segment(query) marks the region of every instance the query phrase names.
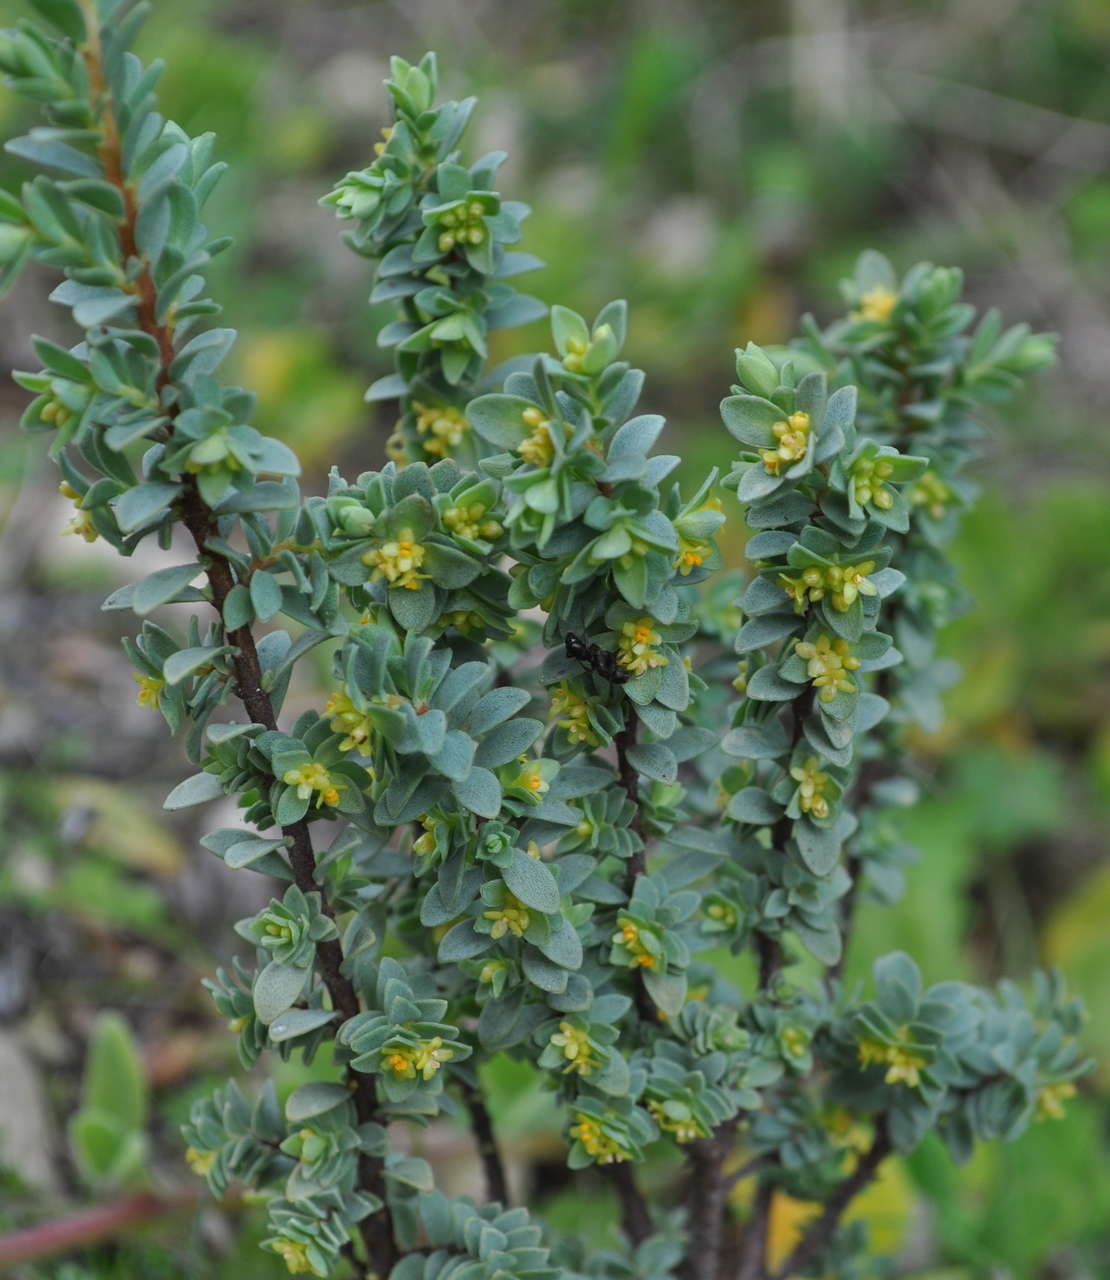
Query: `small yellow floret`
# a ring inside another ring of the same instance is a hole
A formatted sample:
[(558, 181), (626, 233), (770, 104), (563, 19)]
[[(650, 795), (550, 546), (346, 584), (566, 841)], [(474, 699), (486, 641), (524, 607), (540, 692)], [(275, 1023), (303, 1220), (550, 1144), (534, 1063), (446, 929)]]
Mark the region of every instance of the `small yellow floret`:
[(851, 313), (853, 319), (883, 324), (888, 321), (898, 301), (898, 294), (884, 286), (876, 286), (861, 295), (858, 308)]

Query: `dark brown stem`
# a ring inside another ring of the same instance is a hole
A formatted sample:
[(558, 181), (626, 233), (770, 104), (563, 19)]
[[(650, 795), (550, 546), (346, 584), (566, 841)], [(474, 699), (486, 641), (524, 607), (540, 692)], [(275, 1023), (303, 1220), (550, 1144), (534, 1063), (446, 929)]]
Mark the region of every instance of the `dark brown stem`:
[(763, 1180), (757, 1187), (750, 1217), (746, 1225), (740, 1251), (740, 1259), (736, 1280), (765, 1280), (767, 1247), (771, 1208), (774, 1192), (773, 1184)]
[[(87, 39), (82, 51), (89, 79), (91, 102), (102, 132), (99, 151), (105, 176), (120, 192), (126, 207), (118, 229), (125, 265), (139, 264), (132, 287), (136, 295), (139, 326), (157, 342), (160, 361), (157, 386), (160, 397), (172, 384), (170, 369), (175, 353), (173, 328), (157, 321), (157, 291), (150, 268), (138, 252), (136, 230), (138, 211), (134, 190), (125, 175), (114, 104), (103, 73), (99, 24), (92, 0), (81, 0), (86, 20)], [(226, 600), (236, 583), (230, 562), (207, 545), (218, 532), (218, 522), (201, 498), (194, 478), (188, 476), (179, 505), (181, 517), (194, 542), (208, 578), (214, 608), (222, 619)], [(398, 1257), (380, 1160), (364, 1154), (359, 1159), (360, 1187), (382, 1201), (383, 1207), (362, 1221), (360, 1232), (373, 1271), (388, 1274)], [(252, 630), (248, 625), (227, 633), (234, 648), (232, 661), (238, 695), (251, 721), (276, 730), (278, 721), (269, 694), (262, 688), (262, 671)], [(342, 972), (342, 949), (337, 939), (316, 943), (316, 962), (333, 1006), (346, 1021), (360, 1011), (359, 999), (351, 981)], [(314, 851), (308, 825), (304, 820), (281, 828), (288, 841), (290, 862), (296, 884), (304, 893), (319, 892)], [(358, 1122), (365, 1125), (377, 1117), (377, 1099), (372, 1078), (349, 1070), (348, 1075)], [(176, 405), (167, 404), (170, 437)], [(330, 918), (335, 912), (325, 897), (321, 908)]]
[[(624, 727), (614, 736), (614, 744), (616, 749), (619, 781), (636, 810), (631, 822), (631, 828), (643, 843), (644, 839), (644, 828), (639, 806), (639, 774), (628, 758), (628, 751), (637, 744), (639, 722), (636, 716), (633, 702), (626, 698), (624, 706)], [(646, 871), (646, 851), (642, 848), (630, 857), (627, 868), (627, 881), (631, 891), (636, 879)]]
[(89, 1247), (103, 1241), (113, 1239), (125, 1230), (182, 1212), (193, 1207), (198, 1197), (198, 1191), (190, 1189), (169, 1194), (142, 1192), (66, 1217), (0, 1236), (0, 1270)]
[[(640, 848), (631, 853), (626, 868), (625, 888), (630, 898), (634, 892), (637, 879), (646, 873), (646, 841), (642, 815), (639, 804), (639, 777), (637, 771), (628, 758), (628, 752), (636, 744), (639, 724), (632, 701), (626, 698), (624, 708), (624, 726), (614, 737), (617, 759), (619, 780), (634, 808), (630, 828), (640, 841)], [(655, 1006), (645, 987), (642, 973), (638, 971), (632, 977), (633, 993), (638, 1016), (649, 1023), (655, 1019)]]
[(765, 1168), (770, 1162), (770, 1157), (764, 1153), (747, 1161), (737, 1169), (724, 1178), (723, 1185), (726, 1192), (742, 1181)]
[(685, 1272), (687, 1280), (717, 1280), (721, 1255), (722, 1233), (727, 1193), (730, 1184), (723, 1176), (723, 1166), (733, 1141), (739, 1120), (734, 1119), (721, 1126), (711, 1137), (691, 1142), (689, 1152), (690, 1174), (687, 1195), (689, 1210), (689, 1241)]
[[(846, 964), (860, 898), (862, 864), (858, 857), (848, 854), (845, 860), (845, 867), (851, 882), (848, 891), (841, 900), (840, 911), (841, 953), (839, 959), (827, 969), (826, 980), (830, 984), (840, 978)], [(892, 741), (884, 759), (867, 760), (860, 767), (852, 793), (853, 805), (857, 813), (863, 813), (872, 803), (875, 786), (890, 774), (887, 762), (896, 748)], [(877, 674), (875, 690), (879, 695), (890, 700), (895, 690), (892, 670), (886, 669)]]
[(497, 1202), (508, 1207), (510, 1200), (506, 1170), (493, 1126), (492, 1120), (479, 1087), (464, 1083), (462, 1089), (464, 1100), (470, 1115), (472, 1129), (485, 1179), (487, 1200)]
[(884, 1119), (880, 1120), (871, 1145), (861, 1157), (853, 1173), (840, 1184), (826, 1203), (822, 1212), (808, 1227), (801, 1239), (774, 1276), (774, 1280), (785, 1280), (801, 1273), (813, 1264), (827, 1247), (835, 1233), (843, 1214), (853, 1199), (874, 1179), (881, 1164), (891, 1151), (891, 1143)]
[(637, 1246), (652, 1234), (653, 1226), (646, 1200), (636, 1182), (632, 1167), (625, 1161), (604, 1167), (617, 1192), (620, 1203), (622, 1229), (633, 1246)]

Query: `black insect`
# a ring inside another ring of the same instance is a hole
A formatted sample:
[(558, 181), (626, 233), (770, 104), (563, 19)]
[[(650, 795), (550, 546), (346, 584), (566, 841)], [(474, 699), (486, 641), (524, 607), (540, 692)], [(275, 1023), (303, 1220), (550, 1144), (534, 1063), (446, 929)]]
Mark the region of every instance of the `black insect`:
[(594, 643), (587, 641), (572, 633), (568, 633), (565, 639), (565, 649), (567, 656), (575, 660), (610, 683), (620, 685), (626, 683), (631, 677), (631, 673), (619, 665), (616, 655)]

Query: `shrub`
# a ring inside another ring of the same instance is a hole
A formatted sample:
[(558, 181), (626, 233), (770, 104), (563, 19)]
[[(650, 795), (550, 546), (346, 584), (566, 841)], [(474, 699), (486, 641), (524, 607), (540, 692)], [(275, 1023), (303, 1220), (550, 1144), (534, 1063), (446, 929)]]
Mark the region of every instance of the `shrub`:
[[(0, 252), (6, 281), (31, 257), (65, 276), (53, 293), (85, 335), (72, 350), (35, 338), (42, 370), (18, 376), (33, 396), (22, 425), (47, 436), (76, 509), (71, 530), (129, 555), (153, 537), (174, 561), (107, 600), (142, 619), (128, 646), (143, 703), (159, 710), (197, 768), (165, 801), (171, 810), (235, 795), (244, 821), (202, 841), (224, 863), (277, 879), (280, 896), (236, 927), (253, 954), (208, 984), (249, 1068), (264, 1054), (307, 1061), (328, 1045), (336, 1069), (279, 1102), (272, 1083), (250, 1098), (234, 1079), (195, 1107), (186, 1130), (189, 1162), (219, 1196), (234, 1182), (268, 1197), (269, 1248), (295, 1273), (387, 1276), (752, 1277), (861, 1273), (867, 1243), (842, 1215), (891, 1153), (907, 1153), (932, 1130), (963, 1160), (978, 1140), (1015, 1138), (1036, 1115), (1057, 1115), (1085, 1067), (1074, 1039), (1081, 1013), (1054, 978), (1039, 978), (1032, 999), (952, 981), (926, 988), (909, 955), (882, 958), (869, 991), (846, 988), (839, 975), (860, 894), (895, 899), (907, 855), (890, 814), (917, 794), (907, 731), (936, 724), (952, 673), (936, 653), (937, 631), (964, 602), (944, 550), (974, 493), (963, 472), (978, 450), (980, 407), (1013, 396), (1052, 355), (1052, 341), (962, 302), (960, 272), (921, 264), (900, 279), (883, 257), (867, 252), (845, 288), (847, 315), (780, 350), (741, 349), (721, 418), (740, 449), (722, 481), (715, 469), (688, 498), (670, 478), (680, 458), (654, 452), (664, 420), (636, 412), (644, 376), (623, 360), (627, 307), (614, 301), (590, 323), (564, 306), (550, 311), (554, 352), (489, 368), (489, 334), (545, 313), (508, 281), (540, 264), (514, 247), (528, 209), (496, 192), (497, 154), (466, 165), (459, 148), (474, 101), (436, 103), (436, 59), (392, 63), (393, 122), (370, 163), (324, 197), (375, 272), (373, 301), (396, 300), (398, 318), (379, 335), (396, 365), (367, 395), (399, 406), (388, 464), (348, 481), (332, 470), (326, 495), (301, 498), (296, 457), (251, 424), (252, 395), (215, 379), (234, 338), (205, 294), (205, 268), (225, 244), (200, 219), (220, 172), (211, 135), (193, 139), (155, 111), (157, 73), (127, 50), (139, 14), (114, 0), (35, 0), (43, 26), (22, 24), (0, 37), (0, 63), (13, 89), (39, 103), (48, 122), (8, 148), (43, 173), (0, 202)], [(593, 1256), (512, 1207), (480, 1068), (502, 1053), (528, 1064), (559, 1099), (570, 1169), (596, 1166), (620, 1196), (621, 1247)], [(429, 1164), (393, 1149), (391, 1124), (427, 1122), (467, 1110), (488, 1192), (483, 1204), (437, 1191)], [(334, 686), (324, 708), (281, 722), (293, 668), (321, 643), (331, 650)], [(720, 570), (721, 487), (743, 503), (750, 581)], [(789, 1257), (772, 1264), (766, 1244), (774, 1200), (786, 1197), (815, 1205)]]

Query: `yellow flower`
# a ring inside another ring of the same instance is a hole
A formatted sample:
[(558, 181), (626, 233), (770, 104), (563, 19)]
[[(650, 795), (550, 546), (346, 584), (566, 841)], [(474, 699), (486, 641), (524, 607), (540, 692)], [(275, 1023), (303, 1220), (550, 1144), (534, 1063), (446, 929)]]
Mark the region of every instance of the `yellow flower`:
[(357, 750), (364, 753), (372, 733), (372, 725), (366, 713), (359, 710), (344, 690), (335, 690), (329, 696), (325, 704), (325, 713), (331, 717), (330, 726), (334, 732), (346, 734), (338, 748), (343, 751)]
[(136, 699), (138, 705), (148, 707), (155, 710), (159, 709), (161, 692), (166, 687), (166, 681), (158, 677), (153, 677), (138, 673), (132, 673), (132, 678), (138, 683), (139, 687)]
[(581, 371), (582, 365), (582, 360), (588, 349), (590, 343), (581, 339), (572, 338), (567, 341), (567, 353), (563, 359), (564, 366), (568, 371), (576, 373)]
[(416, 1072), (416, 1050), (409, 1046), (393, 1046), (384, 1052), (381, 1060), (384, 1067), (388, 1069), (398, 1078), (415, 1078)]
[(858, 1053), (861, 1066), (886, 1065), (887, 1069), (884, 1079), (887, 1084), (904, 1084), (910, 1087), (918, 1086), (920, 1079), (920, 1070), (928, 1065), (928, 1059), (906, 1047), (910, 1035), (908, 1027), (902, 1025), (897, 1032), (897, 1039), (900, 1043), (889, 1045), (877, 1040), (866, 1038), (858, 1042)]
[(72, 416), (71, 410), (56, 397), (52, 397), (43, 407), (40, 411), (40, 418), (44, 421), (50, 423), (56, 428), (62, 428)]
[(334, 779), (323, 766), (315, 762), (311, 762), (296, 769), (289, 769), (283, 776), (283, 780), (287, 785), (296, 787), (298, 796), (302, 800), (309, 798), (315, 790), (318, 794), (315, 804), (319, 807), (324, 804), (331, 805), (338, 804), (341, 789), (345, 785), (342, 781)]
[(862, 455), (852, 464), (851, 475), (854, 495), (858, 503), (862, 506), (870, 503), (882, 510), (888, 510), (893, 506), (894, 498), (892, 491), (884, 483), (893, 474), (893, 466), (890, 460), (881, 456), (870, 458)]
[(513, 894), (507, 892), (505, 903), (501, 908), (484, 911), (483, 917), (494, 922), (489, 934), (493, 939), (498, 939), (509, 933), (517, 937), (521, 937), (530, 924), (530, 916), (528, 911)]
[(1065, 1115), (1065, 1102), (1077, 1095), (1076, 1085), (1067, 1081), (1045, 1085), (1038, 1090), (1036, 1098), (1036, 1120), (1063, 1119)]
[(841, 612), (847, 611), (859, 595), (873, 596), (878, 594), (877, 588), (866, 577), (875, 569), (875, 561), (866, 561), (855, 565), (833, 566), (825, 570), (824, 579), (827, 586), (832, 589), (831, 602), (834, 608)]
[(650, 952), (643, 942), (639, 927), (629, 919), (622, 917), (618, 919), (619, 930), (612, 935), (612, 941), (624, 947), (633, 958), (635, 964), (643, 968), (654, 969), (658, 966), (658, 958)]
[(454, 1050), (446, 1045), (441, 1037), (436, 1037), (420, 1044), (415, 1053), (413, 1065), (425, 1081), (430, 1080), (440, 1069), (443, 1064), (454, 1057)]
[(820, 771), (818, 758), (810, 755), (801, 765), (792, 767), (789, 775), (799, 783), (799, 807), (804, 813), (808, 813), (819, 819), (826, 819), (829, 814), (829, 805), (824, 793), (830, 779), (828, 774)]
[(445, 212), (438, 219), (438, 225), (443, 228), (437, 240), (437, 245), (441, 253), (445, 253), (454, 248), (456, 244), (478, 245), (484, 242), (487, 232), (483, 219), (486, 210), (478, 200)]
[(396, 538), (364, 553), (362, 557), (363, 563), (374, 568), (372, 580), (385, 579), (391, 587), (400, 587), (415, 590), (419, 588), (420, 581), (427, 576), (417, 573), (425, 558), (425, 549), (420, 543), (415, 541), (411, 530), (405, 528)]
[(382, 140), (374, 144), (374, 152), (377, 157), (381, 155), (385, 152), (386, 145), (393, 135), (394, 130), (392, 126), (382, 127), (380, 132)]
[(192, 1172), (198, 1176), (203, 1177), (207, 1175), (215, 1162), (217, 1157), (217, 1151), (203, 1151), (191, 1146), (185, 1150), (185, 1159)]
[(435, 831), (438, 824), (435, 818), (426, 814), (419, 819), (425, 833), (415, 840), (412, 847), (412, 852), (421, 855), (428, 855), (434, 852), (437, 843)]
[(617, 663), (636, 676), (641, 676), (651, 669), (667, 665), (668, 660), (657, 648), (662, 642), (661, 636), (655, 631), (652, 619), (646, 617), (635, 621), (628, 621), (623, 624), (618, 639)]
[(862, 295), (857, 309), (851, 313), (853, 319), (883, 324), (888, 321), (898, 301), (898, 294), (882, 285), (871, 288)]
[(698, 1138), (708, 1136), (702, 1127), (692, 1115), (680, 1119), (668, 1115), (664, 1108), (664, 1104), (654, 1099), (648, 1099), (647, 1107), (661, 1131), (670, 1133), (678, 1143), (685, 1144)]
[(804, 457), (808, 447), (811, 424), (810, 415), (802, 410), (790, 415), (788, 419), (775, 422), (771, 429), (778, 443), (774, 448), (759, 451), (766, 471), (776, 476), (784, 463), (788, 466)]
[(480, 612), (469, 610), (451, 610), (440, 615), (439, 622), (444, 628), (453, 627), (463, 635), (470, 635), (479, 631), (485, 626), (485, 620)]
[(282, 1258), (291, 1274), (313, 1274), (314, 1270), (308, 1258), (306, 1245), (286, 1239), (278, 1239), (271, 1242), (272, 1249)]
[(76, 535), (82, 537), (88, 544), (96, 541), (99, 536), (92, 519), (91, 513), (81, 508), (82, 497), (73, 486), (64, 481), (59, 487), (59, 493), (63, 496), (73, 500), (77, 507), (75, 514), (62, 531), (63, 535)]
[(689, 539), (680, 535), (679, 540), (679, 551), (673, 566), (678, 569), (682, 576), (688, 576), (694, 569), (702, 566), (708, 556), (712, 553), (713, 547), (709, 542), (699, 539)]
[[(833, 700), (838, 692), (851, 693), (856, 692), (856, 684), (848, 677), (847, 672), (856, 670), (860, 665), (860, 660), (852, 655), (847, 641), (822, 633), (815, 642), (795, 641), (795, 650), (807, 663), (807, 671), (814, 687), (820, 690), (819, 698), (827, 703)], [(798, 777), (793, 769), (792, 776)]]
[(738, 921), (738, 914), (734, 906), (718, 900), (709, 904), (706, 908), (706, 915), (712, 920), (720, 924), (727, 929), (731, 929), (735, 927)]
[(503, 528), (499, 522), (492, 520), (483, 520), (488, 508), (480, 503), (473, 503), (464, 508), (452, 506), (442, 514), (442, 522), (451, 532), (461, 537), (473, 540), (480, 538), (492, 540), (502, 535)]
[(544, 795), (549, 789), (550, 784), (543, 778), (542, 765), (538, 759), (528, 765), (513, 781), (510, 785), (521, 789), (537, 797)]
[(551, 694), (551, 706), (548, 717), (558, 721), (559, 727), (563, 729), (572, 744), (584, 743), (594, 747), (600, 745), (600, 740), (591, 726), (588, 713), (589, 705), (588, 699), (563, 682), (553, 687)]
[(537, 467), (546, 467), (554, 457), (554, 446), (550, 432), (551, 423), (538, 408), (530, 407), (523, 412), (521, 416), (525, 425), (531, 428), (532, 434), (524, 440), (516, 447), (516, 451), (521, 458)]
[(551, 1035), (550, 1042), (561, 1050), (562, 1055), (566, 1060), (566, 1065), (563, 1069), (564, 1073), (575, 1073), (585, 1076), (589, 1075), (597, 1064), (587, 1032), (576, 1027), (567, 1020), (559, 1023), (559, 1030)]
[(629, 1158), (629, 1153), (622, 1148), (616, 1140), (604, 1133), (599, 1122), (585, 1114), (576, 1113), (576, 1123), (572, 1125), (569, 1131), (571, 1138), (579, 1141), (587, 1153), (601, 1164), (607, 1164), (623, 1161)]
[(782, 1029), (779, 1035), (779, 1041), (784, 1053), (791, 1057), (799, 1057), (804, 1054), (809, 1045), (810, 1035), (803, 1027), (789, 1026)]
[(414, 400), (412, 404), (417, 432), (420, 437), (420, 444), (426, 454), (436, 457), (446, 457), (451, 449), (457, 448), (462, 442), (468, 430), (468, 424), (463, 414), (453, 406), (428, 406)]
[(951, 490), (934, 470), (925, 471), (909, 492), (910, 501), (915, 506), (924, 507), (931, 518), (938, 520), (943, 518), (953, 495)]

